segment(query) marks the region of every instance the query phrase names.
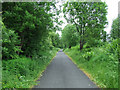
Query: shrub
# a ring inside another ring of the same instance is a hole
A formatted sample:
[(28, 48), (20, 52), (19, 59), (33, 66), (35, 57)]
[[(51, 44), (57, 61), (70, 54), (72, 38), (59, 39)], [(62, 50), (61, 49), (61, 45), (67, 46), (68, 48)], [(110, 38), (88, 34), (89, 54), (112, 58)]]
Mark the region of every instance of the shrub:
[(72, 57), (74, 61), (77, 65), (78, 67), (82, 68), (92, 76), (92, 78), (91, 79), (98, 85), (102, 88), (118, 88), (118, 56), (117, 51), (118, 49), (117, 44), (117, 40), (115, 40), (111, 43), (106, 43), (103, 45), (99, 47), (97, 47), (87, 48), (87, 44), (86, 43), (82, 51), (78, 51), (77, 48), (79, 46), (72, 47), (72, 49), (66, 49), (65, 51), (68, 55)]
[(45, 54), (44, 51), (41, 57), (34, 58), (32, 59), (24, 57), (16, 59), (8, 60), (7, 61), (3, 60), (2, 63), (2, 87), (5, 88), (30, 88), (31, 86), (36, 84), (37, 82), (34, 81), (42, 72), (50, 62), (50, 61), (55, 54), (57, 50), (57, 49), (54, 48), (52, 51), (47, 51)]
[(94, 52), (92, 50), (91, 52), (87, 52), (82, 55), (84, 59), (85, 58), (86, 60), (90, 60), (90, 59), (94, 54)]
[(21, 52), (21, 48), (20, 50), (19, 46), (15, 46), (20, 43), (20, 40), (18, 39), (19, 37), (18, 36), (13, 30), (7, 29), (6, 28), (2, 22), (1, 21), (2, 25), (2, 55), (3, 57), (1, 58), (6, 59), (11, 59), (18, 58), (18, 56), (17, 52)]

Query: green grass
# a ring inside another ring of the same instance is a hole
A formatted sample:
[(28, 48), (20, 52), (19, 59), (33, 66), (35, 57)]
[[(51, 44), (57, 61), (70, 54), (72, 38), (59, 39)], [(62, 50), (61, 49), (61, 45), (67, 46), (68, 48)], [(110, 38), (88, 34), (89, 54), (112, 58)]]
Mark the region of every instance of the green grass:
[(111, 50), (111, 46), (113, 45), (107, 44), (105, 45), (100, 47), (88, 48), (84, 48), (80, 53), (79, 48), (79, 46), (72, 47), (71, 49), (66, 49), (65, 52), (66, 53), (70, 56), (77, 65), (78, 67), (83, 69), (89, 74), (90, 74), (91, 77), (90, 77), (99, 87), (104, 88), (118, 88), (118, 61), (117, 52), (115, 50)]
[(2, 73), (2, 87), (5, 88), (31, 88), (31, 86), (36, 85), (37, 82), (35, 80), (39, 79), (38, 78), (46, 68), (47, 66), (55, 55), (58, 49), (54, 49), (54, 50), (46, 52), (43, 52), (43, 53), (42, 57), (37, 57), (34, 59), (32, 59), (24, 57), (16, 59), (5, 61), (3, 59), (2, 64), (2, 68), (3, 66)]

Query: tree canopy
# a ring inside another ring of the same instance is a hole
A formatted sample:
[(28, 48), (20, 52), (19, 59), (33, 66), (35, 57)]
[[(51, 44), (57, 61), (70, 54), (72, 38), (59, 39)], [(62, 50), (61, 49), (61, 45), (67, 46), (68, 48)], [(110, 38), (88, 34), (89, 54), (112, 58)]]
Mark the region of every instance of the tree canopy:
[[(2, 35), (3, 33), (3, 57), (4, 59), (8, 57), (11, 58), (15, 58), (17, 53), (18, 55), (20, 54), (24, 55), (28, 57), (32, 57), (33, 56), (41, 50), (43, 49), (43, 45), (45, 46), (44, 50), (48, 48), (50, 48), (50, 46), (47, 46), (51, 43), (51, 42), (47, 40), (52, 40), (47, 38), (49, 38), (49, 32), (54, 32), (56, 31), (53, 22), (54, 21), (53, 18), (55, 14), (53, 14), (59, 12), (54, 8), (56, 8), (54, 2), (17, 2), (3, 2), (2, 6), (3, 8), (3, 21), (4, 23), (2, 28), (4, 29)], [(50, 12), (52, 7), (52, 9), (55, 9), (54, 12), (55, 13)], [(9, 56), (10, 54), (11, 52), (11, 56)], [(50, 43), (49, 44), (45, 44), (48, 43)], [(55, 22), (58, 23), (60, 22)]]
[(111, 37), (114, 39), (117, 39), (119, 36), (120, 29), (119, 28), (119, 20), (120, 14), (119, 17), (118, 17), (114, 20), (113, 20), (111, 32), (109, 33), (111, 33)]
[(75, 25), (67, 24), (69, 25), (66, 25), (64, 29), (62, 31), (62, 40), (64, 43), (64, 47), (68, 47), (71, 48), (71, 47), (76, 45), (78, 42), (78, 36), (80, 36), (76, 33), (76, 29)]
[(63, 13), (64, 11), (64, 16), (68, 23), (71, 23), (75, 25), (76, 27), (76, 29), (79, 35), (80, 41), (80, 50), (82, 50), (83, 46), (86, 42), (88, 42), (92, 40), (93, 42), (94, 43), (96, 39), (100, 39), (101, 34), (103, 29), (104, 29), (106, 24), (107, 24), (107, 17), (106, 19), (107, 11), (107, 5), (103, 2), (68, 2), (64, 4)]

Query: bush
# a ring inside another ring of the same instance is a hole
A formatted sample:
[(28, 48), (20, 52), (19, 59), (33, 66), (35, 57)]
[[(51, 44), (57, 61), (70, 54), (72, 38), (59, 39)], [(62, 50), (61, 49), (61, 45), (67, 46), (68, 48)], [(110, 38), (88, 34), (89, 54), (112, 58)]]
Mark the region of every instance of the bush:
[(21, 50), (19, 46), (17, 46), (15, 45), (20, 43), (20, 40), (18, 39), (19, 37), (18, 36), (13, 30), (7, 29), (6, 28), (2, 22), (1, 21), (2, 25), (2, 55), (3, 57), (1, 58), (6, 59), (11, 59), (18, 58), (19, 57), (17, 53), (17, 52), (21, 52)]
[(90, 59), (94, 54), (94, 52), (92, 50), (91, 52), (87, 52), (81, 56), (83, 56), (83, 58), (85, 58), (86, 60), (90, 60)]
[(115, 53), (113, 54), (117, 53), (118, 47), (118, 39), (114, 40), (109, 44), (106, 44), (106, 48), (107, 46), (106, 50), (111, 53)]
[(82, 68), (92, 76), (92, 78), (91, 79), (98, 85), (102, 88), (118, 88), (118, 62), (117, 47), (118, 49), (117, 44), (117, 40), (115, 40), (111, 43), (106, 43), (100, 47), (97, 47), (87, 48), (87, 44), (86, 47), (85, 45), (82, 51), (77, 50), (78, 48), (78, 46), (72, 47), (72, 49), (66, 49), (65, 51), (68, 55), (72, 57), (74, 61), (77, 65), (78, 67)]
[(54, 48), (52, 51), (48, 51), (45, 53), (43, 53), (41, 57), (36, 58), (32, 59), (24, 57), (16, 59), (14, 59), (6, 61), (3, 60), (2, 65), (3, 65), (2, 68), (3, 66), (2, 75), (3, 75), (2, 78), (2, 87), (5, 88), (29, 88), (33, 85), (36, 85), (37, 81), (36, 83), (35, 80), (42, 72), (50, 62), (52, 58), (55, 54), (57, 50), (57, 49)]

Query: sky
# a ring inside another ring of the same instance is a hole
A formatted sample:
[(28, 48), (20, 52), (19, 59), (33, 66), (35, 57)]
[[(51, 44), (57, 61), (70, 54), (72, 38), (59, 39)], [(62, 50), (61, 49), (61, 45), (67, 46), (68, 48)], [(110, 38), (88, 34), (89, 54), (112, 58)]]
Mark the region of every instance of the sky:
[[(118, 16), (118, 3), (120, 0), (101, 0), (105, 2), (106, 2), (106, 3), (108, 7), (108, 11), (107, 9), (108, 13), (107, 16), (108, 24), (104, 30), (108, 33), (106, 34), (110, 34), (112, 24), (113, 20), (117, 18)], [(67, 24), (67, 22), (63, 16), (63, 13), (59, 14), (61, 15), (61, 18), (58, 20), (61, 20), (65, 23), (61, 25), (62, 30)], [(59, 33), (60, 37), (61, 35), (61, 31), (58, 31), (55, 33)], [(61, 4), (62, 4), (62, 3), (61, 2)], [(120, 7), (120, 6), (119, 5), (119, 7)]]
[(108, 21), (108, 25), (105, 29), (105, 32), (106, 30), (109, 35), (111, 28), (111, 27), (113, 20), (117, 18), (118, 16), (118, 3), (120, 0), (103, 0), (101, 1), (105, 1), (108, 6), (108, 11), (107, 9), (108, 13), (107, 17)]

